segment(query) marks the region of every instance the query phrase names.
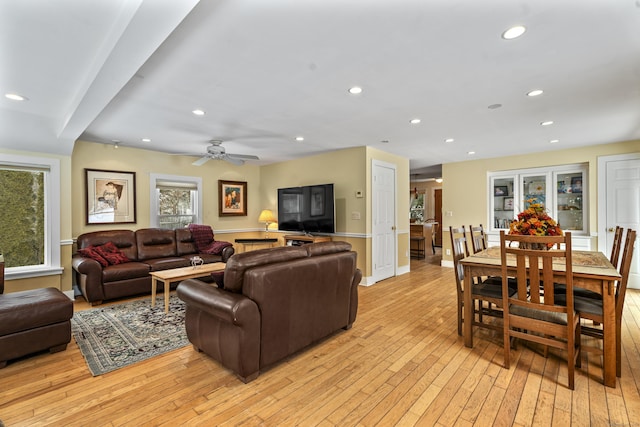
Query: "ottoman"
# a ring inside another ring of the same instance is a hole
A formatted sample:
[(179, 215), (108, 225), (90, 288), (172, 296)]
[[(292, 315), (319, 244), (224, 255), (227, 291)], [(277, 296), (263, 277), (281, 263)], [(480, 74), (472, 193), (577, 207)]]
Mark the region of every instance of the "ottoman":
[(73, 302), (59, 290), (54, 288), (39, 289), (5, 294), (0, 294), (0, 368), (4, 368), (9, 360), (48, 349), (52, 353), (65, 350), (71, 339), (71, 319), (73, 315)]

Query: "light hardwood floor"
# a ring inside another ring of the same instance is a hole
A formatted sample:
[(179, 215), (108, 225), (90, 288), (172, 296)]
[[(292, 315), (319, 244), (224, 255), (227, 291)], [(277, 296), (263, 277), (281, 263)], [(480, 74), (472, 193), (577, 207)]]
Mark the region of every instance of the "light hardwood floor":
[[(575, 391), (567, 390), (566, 365), (561, 354), (552, 354), (545, 359), (536, 348), (518, 344), (510, 370), (503, 369), (501, 337), (492, 331), (476, 330), (475, 348), (467, 349), (456, 332), (455, 294), (453, 270), (437, 266), (437, 258), (429, 257), (425, 260), (411, 260), (411, 273), (359, 289), (360, 302), (357, 320), (351, 330), (341, 332), (262, 373), (255, 381), (245, 384), (208, 357), (189, 346), (132, 366), (97, 377), (92, 377), (74, 341), (62, 353), (38, 355), (14, 362), (0, 371), (0, 418), (7, 427), (45, 425), (73, 426), (162, 425), (259, 425), (272, 426), (295, 425), (343, 426), (436, 425), (510, 425), (637, 426), (640, 422), (640, 291), (628, 291), (623, 324), (623, 358), (622, 375), (615, 389), (602, 386), (600, 361), (598, 357), (583, 355), (583, 366), (576, 373)], [(76, 302), (76, 310), (87, 309), (87, 303)]]

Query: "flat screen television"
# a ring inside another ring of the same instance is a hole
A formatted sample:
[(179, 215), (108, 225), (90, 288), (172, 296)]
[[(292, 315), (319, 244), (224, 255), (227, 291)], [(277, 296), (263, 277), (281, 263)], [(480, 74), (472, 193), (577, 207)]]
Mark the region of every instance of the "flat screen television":
[(317, 233), (335, 233), (335, 211), (334, 188), (333, 184), (322, 184), (278, 189), (278, 229), (284, 231), (302, 232), (306, 234)]

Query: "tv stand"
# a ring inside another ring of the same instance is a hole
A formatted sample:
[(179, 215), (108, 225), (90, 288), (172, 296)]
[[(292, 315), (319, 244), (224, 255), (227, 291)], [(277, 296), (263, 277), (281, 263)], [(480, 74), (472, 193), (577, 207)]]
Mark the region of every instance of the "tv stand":
[(330, 236), (318, 236), (308, 235), (285, 235), (284, 238), (286, 246), (300, 246), (305, 244), (330, 241), (332, 240)]

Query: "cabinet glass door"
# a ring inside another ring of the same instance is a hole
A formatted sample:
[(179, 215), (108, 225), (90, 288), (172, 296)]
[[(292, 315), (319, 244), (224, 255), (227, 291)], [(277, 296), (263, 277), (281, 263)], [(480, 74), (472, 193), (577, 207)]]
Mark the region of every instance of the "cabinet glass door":
[(556, 173), (557, 191), (557, 213), (556, 218), (562, 230), (576, 230), (583, 231), (585, 226), (585, 217), (583, 209), (583, 171), (576, 171), (578, 172)]
[(515, 218), (514, 209), (515, 209), (514, 200), (514, 177), (497, 177), (492, 179), (492, 189), (493, 193), (491, 210), (492, 216), (492, 220), (491, 224), (493, 229), (508, 229), (511, 221)]
[(524, 175), (522, 178), (522, 203), (521, 205), (523, 210), (528, 208), (531, 203), (542, 203), (547, 209), (547, 175)]

